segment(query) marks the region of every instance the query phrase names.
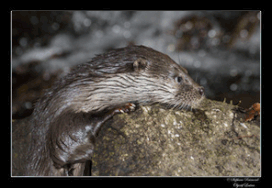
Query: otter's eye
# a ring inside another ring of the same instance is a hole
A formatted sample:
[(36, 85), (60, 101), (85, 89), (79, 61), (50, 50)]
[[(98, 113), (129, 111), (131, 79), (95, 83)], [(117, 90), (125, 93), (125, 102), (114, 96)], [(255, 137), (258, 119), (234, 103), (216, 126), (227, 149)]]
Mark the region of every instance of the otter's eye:
[(176, 82), (180, 84), (181, 84), (183, 79), (181, 78), (183, 77), (175, 77)]

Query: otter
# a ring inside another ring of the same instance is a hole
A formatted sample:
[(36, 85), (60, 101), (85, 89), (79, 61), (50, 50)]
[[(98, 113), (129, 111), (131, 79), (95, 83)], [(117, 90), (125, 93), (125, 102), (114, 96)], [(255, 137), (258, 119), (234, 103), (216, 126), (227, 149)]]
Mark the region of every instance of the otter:
[[(95, 57), (88, 62), (77, 66), (68, 74), (54, 83), (52, 87), (46, 91), (36, 104), (33, 113), (28, 119), (24, 121), (23, 126), (13, 125), (13, 147), (19, 147), (22, 142), (16, 141), (18, 134), (23, 134), (25, 138), (30, 140), (29, 149), (19, 154), (23, 156), (13, 156), (13, 175), (36, 176), (80, 176), (85, 175), (87, 165), (91, 161), (96, 138), (102, 125), (108, 120), (116, 114), (129, 112), (135, 110), (135, 104), (151, 104), (158, 103), (167, 105), (172, 108), (195, 108), (204, 97), (204, 88), (196, 83), (188, 74), (187, 70), (173, 61), (170, 57), (153, 49), (143, 46), (132, 45), (124, 48), (115, 49)], [(20, 167), (20, 173), (17, 172)]]

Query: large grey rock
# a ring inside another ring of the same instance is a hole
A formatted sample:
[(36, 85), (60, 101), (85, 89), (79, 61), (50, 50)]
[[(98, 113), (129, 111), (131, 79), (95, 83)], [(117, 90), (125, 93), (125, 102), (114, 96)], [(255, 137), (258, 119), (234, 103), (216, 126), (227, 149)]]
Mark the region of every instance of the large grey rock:
[(222, 102), (208, 100), (204, 100), (201, 106), (198, 110), (188, 111), (181, 111), (165, 109), (160, 106), (142, 106), (134, 112), (129, 114), (122, 114), (114, 117), (113, 121), (103, 127), (96, 141), (96, 146), (92, 163), (92, 175), (97, 176), (201, 176), (260, 176), (260, 129), (259, 120), (255, 120), (250, 122), (244, 122), (242, 113), (238, 111), (236, 106)]

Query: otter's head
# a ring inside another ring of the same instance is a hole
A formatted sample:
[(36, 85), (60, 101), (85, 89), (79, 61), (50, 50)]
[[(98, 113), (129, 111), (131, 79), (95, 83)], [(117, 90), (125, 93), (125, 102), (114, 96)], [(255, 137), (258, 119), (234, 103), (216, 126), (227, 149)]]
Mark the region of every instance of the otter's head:
[(143, 102), (146, 100), (150, 100), (151, 103), (155, 102), (166, 104), (173, 107), (179, 108), (196, 107), (199, 103), (204, 97), (204, 88), (195, 82), (193, 80), (188, 74), (187, 70), (176, 63), (168, 56), (159, 52), (150, 49), (150, 54), (144, 57), (141, 57), (134, 61), (133, 65), (136, 77), (135, 82), (140, 83), (138, 87), (142, 90), (148, 93), (149, 97), (146, 99), (143, 98)]

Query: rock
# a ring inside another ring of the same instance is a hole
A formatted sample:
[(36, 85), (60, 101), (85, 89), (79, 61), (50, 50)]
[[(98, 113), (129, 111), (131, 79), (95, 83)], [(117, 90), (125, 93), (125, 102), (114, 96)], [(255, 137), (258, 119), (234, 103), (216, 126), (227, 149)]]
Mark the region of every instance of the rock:
[(205, 99), (198, 110), (186, 111), (181, 111), (164, 108), (158, 105), (150, 106), (141, 106), (135, 112), (128, 114), (123, 114), (115, 116), (112, 121), (103, 127), (97, 139), (92, 164), (92, 175), (95, 176), (260, 176), (260, 122), (256, 120), (249, 122), (244, 122), (242, 112), (239, 111), (237, 106), (221, 102)]

